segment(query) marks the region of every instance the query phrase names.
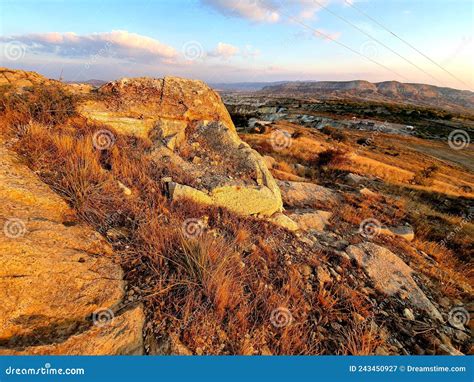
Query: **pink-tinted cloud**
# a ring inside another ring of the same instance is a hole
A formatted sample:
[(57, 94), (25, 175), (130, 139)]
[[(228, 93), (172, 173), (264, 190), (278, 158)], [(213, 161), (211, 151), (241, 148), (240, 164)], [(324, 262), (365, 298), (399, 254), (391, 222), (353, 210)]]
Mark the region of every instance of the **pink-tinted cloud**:
[[(283, 1), (267, 0), (201, 0), (202, 3), (214, 9), (225, 16), (230, 16), (239, 17), (253, 21), (273, 23), (283, 21), (290, 15), (293, 17), (298, 17), (302, 19), (310, 19), (314, 18), (315, 14), (321, 10), (321, 6), (327, 6), (333, 3), (346, 4), (344, 0), (318, 0), (317, 2), (313, 0), (287, 0)], [(351, 4), (353, 1), (349, 1)]]
[(17, 41), (26, 45), (29, 50), (36, 53), (50, 53), (66, 57), (86, 57), (100, 53), (103, 57), (113, 57), (121, 59), (128, 59), (132, 60), (143, 57), (163, 59), (170, 59), (175, 58), (178, 54), (174, 48), (159, 41), (153, 38), (122, 30), (114, 30), (110, 32), (95, 33), (86, 35), (79, 35), (73, 32), (59, 33), (58, 32), (30, 34), (2, 37), (0, 39), (2, 42)]
[(219, 42), (214, 50), (208, 53), (209, 56), (214, 57), (218, 57), (227, 60), (236, 55), (240, 52), (239, 48), (233, 45), (227, 43)]
[(277, 22), (280, 18), (279, 13), (275, 10), (275, 6), (270, 1), (264, 0), (235, 0), (231, 1), (227, 0), (202, 0), (203, 3), (225, 15), (240, 17), (259, 22)]

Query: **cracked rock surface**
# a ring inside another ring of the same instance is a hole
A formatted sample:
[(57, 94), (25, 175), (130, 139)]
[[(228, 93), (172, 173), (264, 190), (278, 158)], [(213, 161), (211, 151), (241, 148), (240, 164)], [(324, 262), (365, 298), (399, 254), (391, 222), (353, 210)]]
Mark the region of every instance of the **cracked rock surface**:
[[(0, 294), (2, 303), (0, 307), (0, 353), (5, 354), (20, 353), (25, 354), (121, 354), (141, 352), (141, 328), (144, 319), (140, 306), (131, 313), (119, 314), (115, 312), (124, 295), (124, 283), (120, 266), (114, 262), (111, 248), (98, 234), (86, 225), (75, 222), (72, 212), (63, 200), (38, 178), (26, 165), (21, 163), (17, 155), (5, 147), (4, 142), (0, 139), (0, 236)], [(110, 325), (96, 326), (90, 318), (99, 311), (108, 311), (115, 317)], [(117, 335), (117, 341), (109, 340)]]

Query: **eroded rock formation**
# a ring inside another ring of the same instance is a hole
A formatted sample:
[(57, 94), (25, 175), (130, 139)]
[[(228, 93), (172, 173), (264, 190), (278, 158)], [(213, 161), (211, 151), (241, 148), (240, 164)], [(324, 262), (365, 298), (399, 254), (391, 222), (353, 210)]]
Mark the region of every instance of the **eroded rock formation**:
[[(0, 307), (0, 354), (137, 354), (142, 352), (142, 327), (144, 319), (142, 308), (138, 306), (131, 312), (120, 313), (124, 291), (124, 283), (120, 266), (114, 262), (112, 250), (100, 235), (87, 226), (76, 221), (71, 210), (62, 199), (36, 177), (17, 155), (6, 148), (4, 142), (0, 139), (0, 228), (0, 295), (2, 303)], [(99, 320), (107, 319), (107, 325), (97, 325)]]
[(261, 156), (240, 139), (229, 115), (219, 96), (202, 82), (170, 77), (159, 79), (142, 78), (124, 79), (106, 84), (98, 89), (99, 97), (95, 100), (91, 100), (81, 105), (80, 112), (90, 120), (102, 123), (121, 134), (141, 137), (152, 141), (153, 147), (150, 155), (157, 164), (162, 166), (169, 163), (183, 171), (192, 182), (185, 184), (171, 180), (170, 189), (172, 199), (189, 198), (207, 204), (211, 204), (227, 208), (242, 215), (262, 215), (269, 216), (282, 210), (282, 203), (279, 189)]

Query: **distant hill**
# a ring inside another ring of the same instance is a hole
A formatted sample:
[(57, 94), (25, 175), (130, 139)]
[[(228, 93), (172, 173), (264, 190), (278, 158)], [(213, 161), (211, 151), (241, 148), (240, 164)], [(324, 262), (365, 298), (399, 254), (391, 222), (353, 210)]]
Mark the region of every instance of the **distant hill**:
[(263, 87), (258, 93), (267, 95), (298, 96), (307, 96), (324, 99), (325, 98), (345, 98), (365, 100), (415, 104), (416, 105), (441, 108), (447, 110), (474, 114), (474, 93), (466, 90), (460, 90), (423, 84), (402, 83), (395, 81), (389, 81), (376, 83), (360, 80), (350, 81), (292, 82), (286, 82)]
[(211, 83), (208, 85), (217, 91), (257, 91), (269, 86), (279, 85), (287, 83), (287, 81), (279, 81), (275, 82), (248, 82), (226, 83)]

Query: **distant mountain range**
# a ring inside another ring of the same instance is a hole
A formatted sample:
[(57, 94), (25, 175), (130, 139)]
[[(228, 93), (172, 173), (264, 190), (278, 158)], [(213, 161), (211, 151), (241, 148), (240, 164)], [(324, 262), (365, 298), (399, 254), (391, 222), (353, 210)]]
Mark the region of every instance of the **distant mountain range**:
[(261, 90), (266, 87), (271, 86), (279, 85), (288, 83), (288, 81), (279, 81), (277, 82), (249, 82), (227, 83), (210, 83), (209, 86), (218, 91), (256, 91)]
[[(455, 112), (474, 114), (474, 92), (469, 91), (423, 84), (403, 83), (392, 81), (373, 83), (362, 80), (352, 81), (294, 81), (260, 82), (218, 83), (208, 84), (216, 90), (223, 92), (250, 92), (262, 95), (292, 97), (300, 97), (320, 99), (346, 99), (363, 101), (388, 102), (438, 108)], [(106, 83), (107, 81), (93, 79), (76, 83), (90, 84), (96, 88)]]
[(66, 83), (75, 84), (85, 84), (90, 85), (95, 87), (99, 87), (107, 83), (108, 81), (101, 80), (97, 79), (89, 79), (91, 80), (81, 81), (66, 81)]
[(312, 82), (289, 82), (269, 85), (262, 88), (258, 93), (261, 94), (277, 96), (301, 96), (324, 99), (350, 99), (413, 104), (420, 106), (434, 107), (452, 111), (474, 114), (474, 93), (466, 90), (460, 90), (444, 87), (422, 84), (403, 83), (392, 81), (373, 83), (361, 80), (340, 82), (334, 81)]

